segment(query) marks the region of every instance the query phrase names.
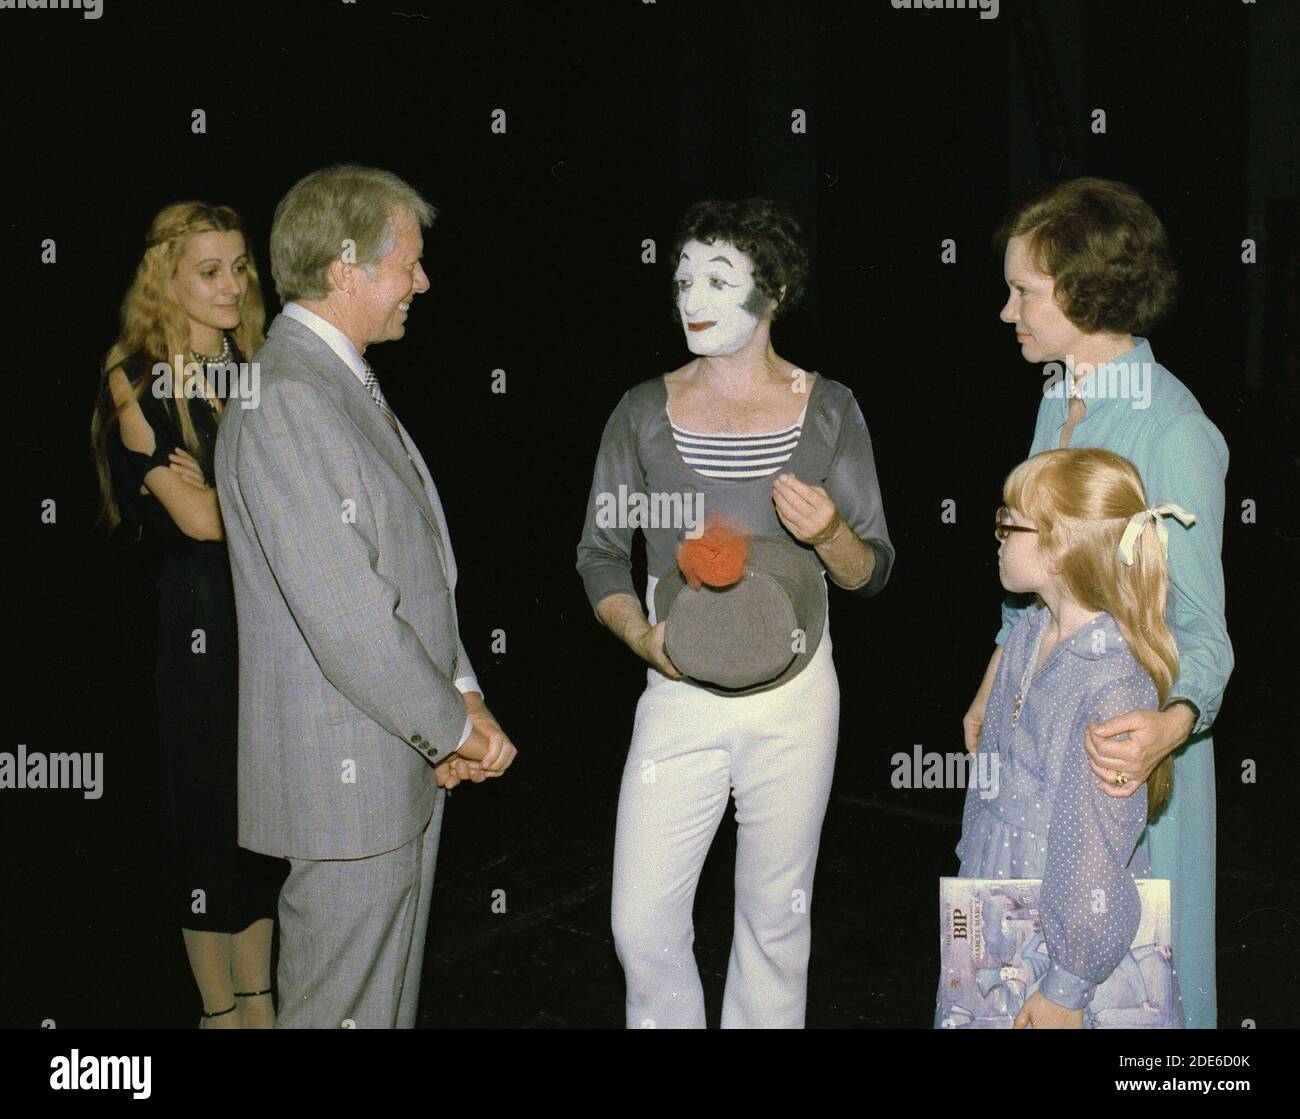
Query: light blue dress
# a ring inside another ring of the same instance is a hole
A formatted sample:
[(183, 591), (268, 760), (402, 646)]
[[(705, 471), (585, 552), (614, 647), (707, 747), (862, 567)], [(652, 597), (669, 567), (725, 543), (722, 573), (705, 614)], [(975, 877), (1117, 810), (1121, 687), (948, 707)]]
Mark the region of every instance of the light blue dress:
[[(1129, 377), (1127, 388), (1118, 376), (1101, 379), (1105, 366), (1082, 382), (1086, 414), (1073, 430), (1070, 448), (1099, 447), (1127, 457), (1141, 473), (1149, 504), (1171, 500), (1198, 517), (1191, 529), (1167, 518), (1171, 590), (1167, 617), (1180, 652), (1180, 673), (1170, 695), (1189, 698), (1201, 710), (1188, 743), (1174, 753), (1174, 788), (1170, 803), (1142, 841), (1149, 851), (1153, 877), (1170, 879), (1173, 946), (1187, 1028), (1216, 1028), (1215, 936), (1215, 797), (1213, 745), (1209, 730), (1217, 714), (1234, 661), (1226, 626), (1224, 582), (1221, 558), (1228, 449), (1220, 432), (1206, 417), (1192, 393), (1154, 358), (1147, 339), (1136, 338), (1136, 347), (1109, 364), (1119, 371), (1143, 370), (1145, 383)], [(1058, 448), (1069, 404), (1064, 391), (1045, 391), (1029, 455)], [(996, 641), (1003, 643), (1025, 610), (1009, 600), (1003, 605), (1003, 625)], [(1154, 708), (1154, 700), (1136, 707)], [(1141, 800), (1140, 791), (1126, 800)]]
[(968, 785), (958, 854), (961, 858), (960, 878), (1042, 878), (1039, 904), (1046, 961), (1032, 973), (1046, 972), (1039, 990), (1056, 1004), (1076, 1010), (1089, 1004), (1097, 987), (1126, 958), (1139, 925), (1141, 908), (1134, 877), (1150, 877), (1149, 857), (1139, 843), (1146, 825), (1146, 797), (1111, 798), (1099, 789), (1086, 757), (1082, 739), (1087, 725), (1156, 702), (1156, 686), (1129, 651), (1112, 616), (1103, 612), (1058, 644), (1035, 672), (1041, 637), (1052, 616), (1038, 606), (1027, 612), (1008, 637), (990, 697), (977, 752), (996, 755), (996, 782), (983, 790), (976, 781)]

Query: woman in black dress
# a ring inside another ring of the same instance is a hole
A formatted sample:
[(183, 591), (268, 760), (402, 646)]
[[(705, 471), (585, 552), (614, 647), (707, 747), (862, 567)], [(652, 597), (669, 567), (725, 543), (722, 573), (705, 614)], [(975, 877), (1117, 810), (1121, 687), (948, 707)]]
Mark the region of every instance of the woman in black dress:
[(122, 329), (104, 363), (92, 424), (92, 445), (99, 477), (102, 521), (112, 530), (124, 520), (138, 525), (137, 536), (160, 547), (156, 680), (161, 764), (161, 793), (167, 910), (181, 923), (187, 953), (203, 1002), (202, 1026), (213, 1028), (269, 1027), (275, 1024), (269, 978), (273, 920), (286, 863), (238, 847), (236, 816), (237, 668), (236, 620), (231, 576), (212, 470), (215, 435), (224, 406), (239, 406), (232, 385), (246, 393), (252, 384), (231, 375), (261, 343), (264, 317), (260, 290), (238, 217), (230, 208), (187, 202), (169, 205), (153, 219), (142, 261), (122, 306)]

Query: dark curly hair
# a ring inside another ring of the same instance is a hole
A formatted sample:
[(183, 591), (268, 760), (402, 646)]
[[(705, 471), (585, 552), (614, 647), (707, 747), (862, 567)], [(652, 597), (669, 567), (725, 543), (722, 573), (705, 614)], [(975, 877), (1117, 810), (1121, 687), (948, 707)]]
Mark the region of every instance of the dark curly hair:
[[(777, 304), (772, 311), (773, 318), (795, 305), (803, 293), (809, 270), (808, 255), (802, 244), (802, 230), (788, 206), (774, 200), (756, 197), (739, 201), (709, 200), (698, 202), (688, 209), (678, 225), (671, 258), (674, 271), (684, 246), (690, 239), (709, 244), (719, 241), (729, 242), (752, 259), (754, 281), (758, 290)], [(674, 282), (673, 318), (680, 322)]]
[(1012, 236), (1026, 236), (1030, 257), (1039, 271), (1053, 277), (1056, 301), (1067, 318), (1085, 333), (1143, 333), (1173, 307), (1179, 279), (1161, 222), (1152, 209), (1130, 185), (1115, 181), (1086, 177), (1058, 183), (1015, 208), (994, 236), (994, 247), (1001, 253)]

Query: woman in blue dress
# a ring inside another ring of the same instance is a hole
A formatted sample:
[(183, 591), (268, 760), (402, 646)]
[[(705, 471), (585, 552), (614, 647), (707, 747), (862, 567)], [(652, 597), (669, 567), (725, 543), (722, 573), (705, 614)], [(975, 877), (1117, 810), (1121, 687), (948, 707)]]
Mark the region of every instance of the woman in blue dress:
[[(1168, 620), (1179, 650), (1180, 674), (1162, 705), (1137, 704), (1085, 732), (1090, 766), (1112, 798), (1131, 797), (1164, 759), (1172, 757), (1174, 793), (1166, 811), (1149, 826), (1145, 839), (1154, 876), (1171, 880), (1172, 944), (1188, 1027), (1216, 1027), (1215, 938), (1215, 796), (1211, 732), (1234, 661), (1224, 616), (1224, 582), (1221, 557), (1228, 448), (1189, 390), (1156, 360), (1143, 332), (1170, 307), (1177, 280), (1160, 220), (1137, 193), (1123, 183), (1086, 178), (1063, 182), (1014, 211), (998, 235), (1005, 246), (1005, 278), (1011, 293), (999, 316), (1014, 327), (1024, 360), (1048, 365), (1030, 455), (1060, 447), (1098, 447), (1123, 455), (1136, 466), (1152, 501), (1170, 501), (1197, 513), (1194, 527), (1173, 526), (1169, 534), (1170, 604)], [(966, 747), (974, 751), (1005, 642), (1026, 608), (1007, 601), (989, 668), (963, 721)]]

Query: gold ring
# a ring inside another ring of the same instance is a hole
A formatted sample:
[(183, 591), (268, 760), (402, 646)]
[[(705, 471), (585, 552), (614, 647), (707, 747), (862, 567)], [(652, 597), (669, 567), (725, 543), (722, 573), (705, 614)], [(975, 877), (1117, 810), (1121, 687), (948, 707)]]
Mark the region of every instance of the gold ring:
[(1116, 773), (1114, 780), (1114, 784), (1118, 786), (1124, 786), (1129, 780), (1129, 776), (1121, 771)]

